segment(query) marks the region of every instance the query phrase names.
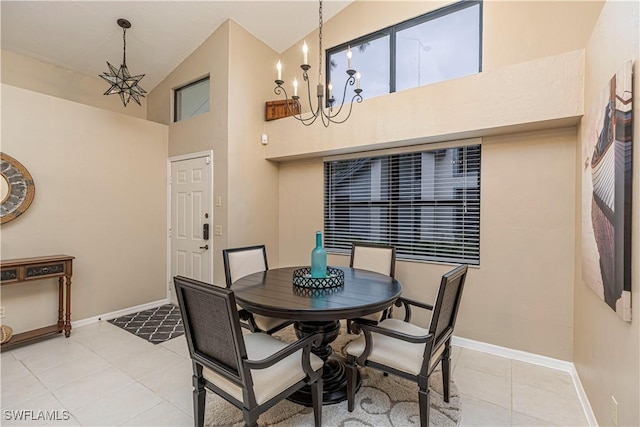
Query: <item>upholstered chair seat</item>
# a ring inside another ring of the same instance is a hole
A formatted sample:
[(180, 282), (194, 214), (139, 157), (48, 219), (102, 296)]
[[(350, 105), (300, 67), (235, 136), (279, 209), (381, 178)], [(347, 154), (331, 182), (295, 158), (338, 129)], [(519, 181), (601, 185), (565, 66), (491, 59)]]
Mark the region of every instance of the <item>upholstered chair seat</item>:
[[(418, 375), (423, 364), (425, 347), (426, 343), (409, 343), (393, 337), (372, 332), (373, 347), (368, 360), (414, 375)], [(384, 319), (378, 326), (385, 329), (403, 333), (408, 335), (419, 336), (423, 336), (429, 334), (428, 330), (399, 319)], [(366, 344), (364, 335), (361, 335), (355, 340), (349, 343), (347, 350), (347, 354), (352, 355), (357, 358), (363, 353)], [(431, 363), (435, 365), (444, 351), (445, 347), (441, 346), (431, 357)]]
[[(259, 405), (264, 403), (292, 385), (304, 379), (306, 375), (301, 365), (302, 349), (294, 353), (275, 364), (267, 370), (251, 370), (254, 391), (257, 404)], [(283, 342), (263, 333), (252, 333), (244, 335), (244, 339), (248, 360), (255, 360), (265, 359), (270, 356), (287, 347), (288, 343)], [(203, 373), (204, 378), (222, 389), (240, 401), (243, 399), (243, 389), (211, 370), (204, 368)], [(310, 364), (313, 370), (317, 371), (323, 367), (323, 361), (314, 354), (310, 354)]]
[(284, 319), (275, 318), (271, 317), (254, 314), (252, 314), (255, 324), (259, 330), (271, 333), (281, 329), (286, 326), (292, 323), (291, 321)]

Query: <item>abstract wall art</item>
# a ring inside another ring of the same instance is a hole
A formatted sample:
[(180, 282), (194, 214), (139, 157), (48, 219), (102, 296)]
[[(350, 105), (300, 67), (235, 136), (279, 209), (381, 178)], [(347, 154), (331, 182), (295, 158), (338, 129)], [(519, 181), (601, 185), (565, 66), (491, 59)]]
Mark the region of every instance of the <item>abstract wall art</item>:
[(631, 321), (631, 288), (632, 154), (632, 61), (629, 61), (613, 76), (593, 105), (587, 120), (582, 149), (584, 162), (582, 166), (582, 252), (583, 256), (582, 271), (583, 280), (613, 310), (625, 321)]

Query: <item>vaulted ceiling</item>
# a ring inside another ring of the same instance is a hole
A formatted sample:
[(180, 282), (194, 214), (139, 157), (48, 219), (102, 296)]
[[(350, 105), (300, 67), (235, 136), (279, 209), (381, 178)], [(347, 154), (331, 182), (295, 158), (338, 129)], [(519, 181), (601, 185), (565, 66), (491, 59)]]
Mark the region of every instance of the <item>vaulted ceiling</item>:
[[(1, 3), (1, 47), (84, 75), (97, 76), (107, 70), (106, 60), (117, 67), (121, 64), (123, 43), (122, 30), (116, 23), (118, 18), (126, 18), (133, 26), (126, 32), (127, 51), (127, 64), (132, 74), (146, 74), (140, 85), (149, 92), (203, 42), (227, 19), (231, 19), (276, 51), (280, 53), (318, 27), (318, 2), (313, 0), (281, 1), (72, 1), (3, 1)], [(323, 15), (325, 22), (353, 1), (352, 0), (323, 2)]]

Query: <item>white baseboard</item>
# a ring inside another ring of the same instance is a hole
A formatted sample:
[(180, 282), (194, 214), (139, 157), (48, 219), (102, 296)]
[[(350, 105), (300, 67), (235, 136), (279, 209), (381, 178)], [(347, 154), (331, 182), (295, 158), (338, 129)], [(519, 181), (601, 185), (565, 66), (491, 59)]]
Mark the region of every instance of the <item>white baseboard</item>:
[(570, 373), (572, 377), (573, 381), (575, 387), (586, 418), (588, 422), (589, 426), (598, 426), (597, 420), (591, 406), (586, 392), (583, 387), (581, 382), (577, 371), (574, 364)]
[(89, 325), (101, 321), (108, 320), (125, 315), (134, 313), (161, 306), (161, 305), (168, 304), (169, 300), (167, 298), (160, 300), (152, 302), (107, 313), (89, 318), (83, 319), (76, 321), (72, 321), (72, 328), (79, 327)]
[(567, 372), (571, 375), (575, 388), (589, 426), (598, 426), (596, 419), (585, 391), (582, 385), (578, 374), (573, 363), (540, 355), (481, 342), (465, 338), (455, 336), (451, 339), (453, 345), (507, 358)]

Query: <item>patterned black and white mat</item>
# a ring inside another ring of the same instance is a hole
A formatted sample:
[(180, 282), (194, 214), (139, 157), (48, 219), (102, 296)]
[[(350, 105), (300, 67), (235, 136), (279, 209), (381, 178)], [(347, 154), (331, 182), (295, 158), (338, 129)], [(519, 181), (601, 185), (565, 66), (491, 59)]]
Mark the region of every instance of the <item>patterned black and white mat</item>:
[(129, 332), (154, 344), (158, 344), (173, 338), (184, 334), (184, 329), (179, 308), (171, 304), (166, 304), (159, 307), (116, 318), (108, 321), (109, 322)]

